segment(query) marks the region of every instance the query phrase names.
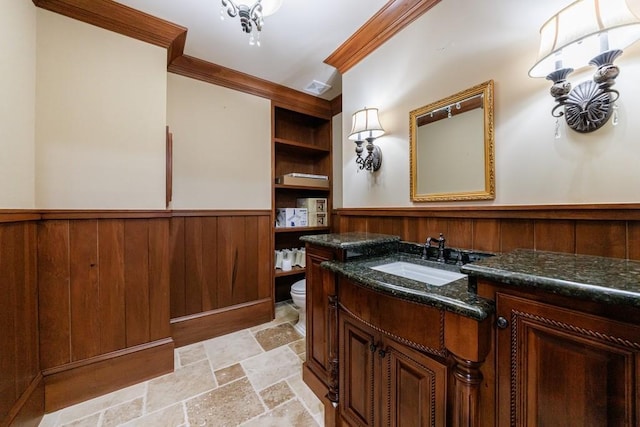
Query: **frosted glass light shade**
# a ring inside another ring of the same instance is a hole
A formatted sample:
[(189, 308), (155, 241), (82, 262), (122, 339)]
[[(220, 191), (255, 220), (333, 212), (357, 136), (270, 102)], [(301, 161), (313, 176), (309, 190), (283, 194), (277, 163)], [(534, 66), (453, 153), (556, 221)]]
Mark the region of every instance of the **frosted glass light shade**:
[(365, 108), (354, 113), (352, 117), (352, 129), (348, 139), (355, 141), (363, 141), (369, 138), (376, 138), (382, 136), (385, 132), (379, 121), (377, 108)]
[(264, 17), (274, 14), (281, 6), (283, 2), (283, 0), (263, 0), (261, 1), (262, 7), (262, 12)]
[(536, 62), (529, 72), (530, 77), (544, 77), (559, 68), (570, 68), (577, 69), (587, 65), (590, 60), (600, 53), (607, 50), (618, 49), (622, 50), (640, 38), (640, 18), (629, 5), (632, 0), (578, 0), (568, 6), (549, 19), (540, 29), (540, 47)]

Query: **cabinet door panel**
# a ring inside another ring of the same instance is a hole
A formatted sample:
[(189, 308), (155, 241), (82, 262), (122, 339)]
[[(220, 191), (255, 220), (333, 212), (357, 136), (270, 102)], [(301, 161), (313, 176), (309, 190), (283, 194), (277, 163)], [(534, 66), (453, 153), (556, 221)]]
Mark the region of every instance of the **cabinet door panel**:
[(498, 315), (510, 320), (510, 328), (498, 331), (498, 391), (499, 425), (533, 426), (557, 425), (568, 426), (635, 426), (637, 421), (635, 410), (638, 399), (637, 365), (638, 361), (640, 328), (577, 312), (559, 308), (499, 293), (496, 298)]
[(374, 332), (360, 323), (356, 323), (346, 316), (340, 316), (340, 344), (339, 353), (341, 370), (340, 385), (340, 396), (341, 414), (353, 425), (374, 426), (374, 360), (375, 354), (371, 345), (375, 343)]
[(446, 393), (447, 375), (446, 366), (403, 345), (387, 339), (384, 343), (386, 354), (382, 369), (383, 379), (383, 389), (386, 396), (383, 396), (383, 405), (385, 425), (402, 427), (435, 426), (444, 426), (446, 414)]

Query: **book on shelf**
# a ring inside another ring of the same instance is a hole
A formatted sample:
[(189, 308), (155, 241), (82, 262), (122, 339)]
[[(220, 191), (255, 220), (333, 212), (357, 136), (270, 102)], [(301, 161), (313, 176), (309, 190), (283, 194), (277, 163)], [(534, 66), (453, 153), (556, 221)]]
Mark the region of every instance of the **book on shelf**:
[(288, 176), (298, 178), (306, 178), (317, 179), (328, 180), (328, 176), (324, 175), (311, 174), (307, 173), (298, 173), (294, 172), (294, 173), (285, 174), (284, 176)]
[(329, 188), (329, 182), (328, 177), (322, 179), (318, 178), (300, 177), (291, 176), (291, 174), (287, 174), (276, 178), (276, 184), (293, 185), (305, 186), (316, 187), (322, 187)]

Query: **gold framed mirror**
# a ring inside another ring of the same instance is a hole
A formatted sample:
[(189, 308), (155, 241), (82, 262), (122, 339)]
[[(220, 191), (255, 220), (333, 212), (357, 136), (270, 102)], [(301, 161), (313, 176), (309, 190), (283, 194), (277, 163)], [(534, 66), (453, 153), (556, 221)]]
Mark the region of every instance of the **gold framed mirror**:
[(493, 79), (422, 107), (410, 112), (410, 193), (412, 202), (487, 200), (495, 199), (494, 119)]

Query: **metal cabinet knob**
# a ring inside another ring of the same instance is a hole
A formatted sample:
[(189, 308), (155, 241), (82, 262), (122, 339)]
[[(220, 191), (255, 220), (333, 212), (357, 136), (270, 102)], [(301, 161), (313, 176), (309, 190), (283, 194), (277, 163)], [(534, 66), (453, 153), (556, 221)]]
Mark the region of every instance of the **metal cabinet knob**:
[(382, 349), (381, 348), (378, 352), (379, 356), (382, 358), (384, 358), (386, 356), (387, 352), (386, 350)]
[(370, 347), (370, 350), (373, 354), (376, 351), (377, 347), (377, 345), (373, 343), (371, 343), (369, 349)]
[(498, 328), (502, 329), (506, 329), (509, 325), (509, 323), (507, 319), (501, 316), (497, 318), (496, 324)]

